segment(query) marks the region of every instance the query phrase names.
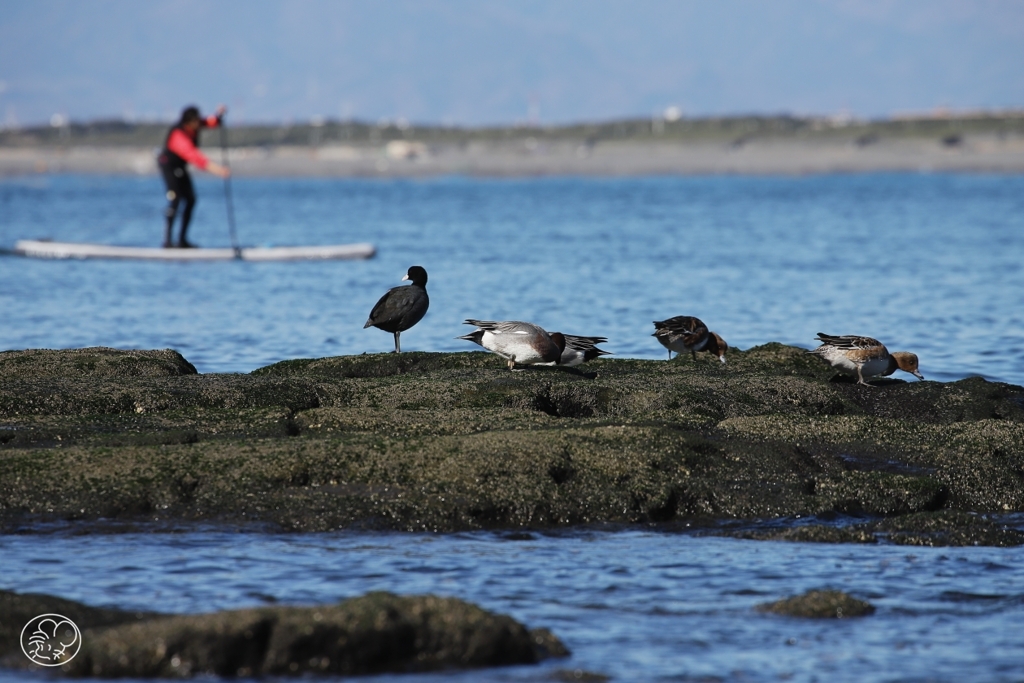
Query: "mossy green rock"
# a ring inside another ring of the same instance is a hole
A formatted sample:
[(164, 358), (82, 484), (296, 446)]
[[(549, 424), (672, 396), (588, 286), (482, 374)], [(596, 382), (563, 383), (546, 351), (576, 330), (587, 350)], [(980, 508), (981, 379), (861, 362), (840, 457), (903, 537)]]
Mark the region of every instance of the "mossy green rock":
[[(24, 623), (39, 613), (58, 612), (74, 620), (83, 633), (81, 652), (61, 668), (69, 675), (112, 678), (180, 678), (201, 675), (240, 676), (320, 674), (351, 675), (456, 668), (460, 669), (534, 663), (551, 656), (566, 656), (569, 650), (546, 629), (529, 630), (508, 616), (493, 614), (462, 600), (432, 596), (400, 596), (379, 591), (331, 605), (312, 607), (269, 607), (193, 615), (141, 615), (92, 608), (45, 595), (29, 596), (0, 591), (0, 603), (9, 602), (14, 608), (4, 622)], [(31, 667), (26, 658), (11, 655), (18, 650), (19, 633), (0, 633), (3, 661), (10, 666)]]
[(835, 540), (1014, 544), (1024, 542), (1024, 534), (990, 516), (1024, 511), (1024, 388), (973, 378), (951, 383), (880, 380), (872, 388), (834, 380), (832, 370), (802, 349), (772, 344), (731, 353), (725, 366), (710, 358), (663, 361), (601, 359), (579, 368), (536, 368), (510, 373), (499, 358), (486, 353), (404, 353), (286, 361), (243, 375), (59, 375), (26, 363), (24, 373), (8, 369), (0, 386), (0, 528), (16, 528), (38, 519), (259, 520), (299, 531), (356, 526), (408, 530), (543, 527), (610, 522), (633, 523), (736, 519), (763, 520), (839, 514), (906, 523), (905, 527), (794, 531), (793, 540)]
[(0, 352), (0, 378), (54, 378), (93, 377), (167, 377), (198, 374), (196, 369), (176, 351), (168, 349), (155, 351), (135, 350), (124, 351), (103, 347), (63, 350), (32, 350)]
[(793, 617), (827, 619), (836, 619), (866, 616), (875, 613), (875, 608), (870, 603), (855, 598), (841, 591), (835, 590), (813, 590), (801, 595), (757, 606), (757, 611)]

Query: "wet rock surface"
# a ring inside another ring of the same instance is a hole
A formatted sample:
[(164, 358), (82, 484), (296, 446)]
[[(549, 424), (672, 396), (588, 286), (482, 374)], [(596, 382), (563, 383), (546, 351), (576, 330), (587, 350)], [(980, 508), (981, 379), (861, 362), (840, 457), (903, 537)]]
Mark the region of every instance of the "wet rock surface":
[[(118, 352), (105, 349), (0, 353), (0, 529), (30, 529), (39, 521), (84, 519), (261, 521), (296, 531), (348, 527), (414, 530), (547, 528), (600, 523), (633, 524), (758, 520), (778, 523), (718, 531), (747, 537), (829, 542), (1016, 545), (1024, 541), (1018, 514), (1024, 511), (1024, 388), (972, 378), (950, 383), (880, 380), (872, 388), (834, 380), (834, 371), (799, 348), (770, 344), (730, 354), (727, 366), (712, 358), (662, 360), (601, 359), (579, 368), (536, 368), (510, 373), (498, 357), (483, 353), (403, 353), (285, 361), (245, 375), (196, 375), (174, 351)], [(101, 360), (77, 367), (83, 356)]]
[(508, 616), (493, 614), (462, 600), (430, 596), (399, 596), (379, 591), (331, 605), (311, 607), (271, 607), (192, 615), (140, 614), (94, 608), (51, 596), (18, 594), (0, 590), (0, 604), (6, 607), (0, 633), (0, 665), (23, 668), (34, 666), (19, 652), (20, 627), (37, 614), (55, 612), (73, 619), (82, 631), (82, 650), (61, 669), (73, 676), (99, 677), (178, 678), (212, 674), (220, 676), (300, 675), (311, 673), (343, 675), (473, 668), (530, 663), (570, 654), (563, 644), (546, 629), (529, 630)]
[(29, 621), (39, 615), (46, 614), (59, 614), (72, 620), (81, 629), (88, 627), (101, 628), (131, 623), (155, 617), (156, 613), (126, 611), (114, 609), (92, 607), (81, 603), (45, 594), (19, 593), (0, 589), (0, 664), (15, 665), (26, 661), (19, 645), (22, 630)]
[(35, 378), (112, 377), (168, 377), (197, 374), (195, 367), (174, 350), (135, 350), (125, 351), (102, 347), (92, 347), (72, 350), (48, 350), (44, 349), (0, 352), (0, 378), (31, 377)]
[(757, 611), (793, 617), (825, 619), (836, 619), (866, 616), (875, 613), (875, 607), (869, 603), (855, 598), (841, 591), (835, 590), (812, 590), (801, 595), (757, 606)]

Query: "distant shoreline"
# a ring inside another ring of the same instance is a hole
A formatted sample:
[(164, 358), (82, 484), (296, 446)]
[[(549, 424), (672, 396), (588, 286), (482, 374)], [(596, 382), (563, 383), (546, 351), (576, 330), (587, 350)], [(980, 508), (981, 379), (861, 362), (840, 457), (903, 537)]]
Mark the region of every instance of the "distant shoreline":
[[(1024, 112), (982, 113), (968, 115), (865, 121), (769, 116), (661, 120), (625, 120), (546, 127), (454, 128), (343, 121), (296, 124), (230, 126), (222, 131), (206, 130), (200, 138), (207, 155), (220, 161), (223, 143), (227, 144), (232, 167), (239, 176), (286, 177), (426, 177), (452, 175), (483, 177), (691, 175), (722, 174), (801, 174), (890, 171), (1024, 172)], [(19, 129), (0, 129), (0, 177), (45, 173), (156, 174), (155, 153), (165, 137), (168, 124), (101, 121)]]
[[(476, 177), (582, 176), (605, 177), (650, 175), (767, 174), (795, 175), (854, 172), (969, 172), (1024, 173), (1024, 136), (986, 134), (962, 137), (953, 145), (930, 138), (882, 139), (865, 143), (845, 140), (812, 141), (789, 139), (743, 142), (683, 142), (554, 140), (541, 142), (536, 139), (433, 144), (399, 141), (380, 143), (234, 147), (228, 152), (232, 167), (239, 177), (325, 177), (358, 178), (429, 177), (457, 175)], [(82, 146), (40, 146), (0, 147), (0, 178), (60, 173), (120, 175), (156, 175), (154, 147)], [(222, 150), (208, 145), (205, 152), (213, 159), (220, 160)]]

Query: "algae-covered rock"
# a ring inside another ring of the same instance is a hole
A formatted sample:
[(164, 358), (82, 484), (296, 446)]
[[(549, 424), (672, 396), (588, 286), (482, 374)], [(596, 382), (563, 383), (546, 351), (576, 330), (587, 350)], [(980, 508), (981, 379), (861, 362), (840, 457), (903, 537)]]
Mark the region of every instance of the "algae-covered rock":
[[(662, 523), (682, 520), (856, 518), (906, 520), (910, 527), (892, 530), (820, 523), (791, 537), (837, 538), (855, 542), (912, 542), (914, 528), (937, 542), (1015, 542), (1017, 530), (1009, 527), (995, 535), (968, 517), (948, 516), (948, 533), (932, 534), (928, 515), (944, 511), (996, 515), (1024, 512), (1024, 388), (972, 378), (950, 383), (884, 380), (871, 387), (832, 381), (834, 372), (803, 349), (769, 344), (730, 354), (728, 364), (682, 356), (666, 361), (602, 358), (579, 368), (535, 368), (509, 373), (501, 359), (482, 352), (385, 354), (285, 361), (246, 375), (90, 376), (70, 371), (42, 376), (18, 375), (0, 383), (0, 529), (40, 519), (204, 519), (271, 522), (292, 530), (324, 530), (351, 526), (411, 530), (546, 527), (596, 523)], [(58, 352), (54, 368), (74, 361), (83, 351)]]
[(100, 610), (50, 596), (1, 593), (0, 597), (16, 607), (4, 615), (0, 652), (8, 654), (3, 660), (8, 666), (31, 667), (27, 659), (9, 654), (17, 651), (21, 625), (39, 613), (57, 612), (72, 619), (82, 631), (82, 647), (76, 657), (62, 667), (68, 675), (93, 677), (178, 678), (204, 675), (239, 676), (322, 674), (351, 675), (455, 668), (459, 669), (534, 663), (549, 657), (569, 655), (564, 645), (546, 629), (529, 630), (508, 616), (494, 614), (462, 600), (432, 596), (401, 596), (378, 592), (328, 605), (313, 607), (269, 607), (228, 611), (197, 615), (159, 615)]
[(93, 347), (80, 349), (62, 350), (28, 350), (0, 352), (0, 378), (9, 379), (61, 378), (65, 379), (79, 377), (168, 377), (198, 374), (195, 367), (174, 350), (119, 350), (103, 347)]
[(870, 530), (858, 525), (845, 526), (841, 527), (818, 524), (808, 524), (791, 527), (736, 531), (732, 535), (736, 537), (760, 540), (770, 540), (809, 543), (843, 543), (874, 544), (878, 542), (876, 535)]
[(895, 544), (938, 547), (975, 545), (994, 546), (1018, 546), (1024, 544), (1024, 532), (980, 515), (956, 510), (944, 510), (930, 513), (920, 513), (878, 520), (869, 525), (876, 534)]
[(371, 378), (415, 374), (426, 374), (442, 370), (489, 367), (494, 367), (493, 355), (481, 353), (466, 353), (458, 354), (423, 352), (408, 352), (404, 353), (368, 354), (317, 359), (298, 359), (279, 362), (253, 371), (254, 376), (311, 376), (361, 378)]
[(940, 509), (948, 498), (948, 490), (944, 485), (928, 476), (852, 470), (837, 477), (822, 476), (816, 479), (814, 493), (829, 511), (856, 515), (893, 516)]
[(548, 680), (565, 683), (606, 683), (613, 679), (609, 676), (604, 674), (578, 669), (558, 669), (551, 674)]
[(201, 674), (232, 675), (291, 675), (310, 672), (344, 675), (451, 668), (472, 668), (537, 662), (538, 657), (528, 630), (508, 617), (494, 615), (462, 601), (431, 597), (402, 597), (386, 594), (372, 594), (335, 605), (312, 608), (264, 608), (194, 616), (180, 616), (106, 630), (93, 636), (69, 669), (72, 674), (98, 676), (166, 677)]
[(24, 658), (20, 646), (20, 638), (23, 627), (32, 619), (42, 614), (59, 614), (70, 619), (81, 629), (94, 627), (99, 628), (135, 622), (156, 617), (155, 613), (92, 607), (78, 602), (44, 594), (18, 593), (0, 589), (0, 661), (13, 661)]
[(875, 607), (869, 603), (855, 598), (841, 591), (835, 590), (811, 590), (801, 595), (756, 606), (758, 611), (786, 616), (823, 619), (830, 618), (836, 619), (866, 616), (875, 613)]
[(939, 547), (977, 545), (1007, 547), (1024, 545), (1024, 532), (1019, 528), (1021, 519), (1016, 520), (1017, 528), (994, 516), (988, 516), (956, 510), (940, 510), (928, 512), (919, 512), (867, 520), (851, 524), (847, 522), (841, 525), (807, 524), (784, 526), (774, 523), (765, 527), (727, 532), (731, 536), (750, 539), (816, 543), (855, 543), (870, 544), (882, 542), (895, 544)]

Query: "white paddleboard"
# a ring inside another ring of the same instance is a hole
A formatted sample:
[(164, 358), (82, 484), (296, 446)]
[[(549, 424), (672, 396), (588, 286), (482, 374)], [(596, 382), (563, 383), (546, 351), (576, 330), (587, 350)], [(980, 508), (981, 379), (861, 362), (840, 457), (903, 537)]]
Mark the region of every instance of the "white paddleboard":
[[(169, 248), (135, 247), (82, 243), (69, 243), (40, 240), (18, 240), (12, 250), (14, 254), (31, 257), (58, 259), (85, 259), (89, 258), (157, 260), (164, 261), (218, 261), (236, 259), (236, 252), (231, 248)], [(240, 249), (240, 259), (248, 261), (273, 261), (339, 259), (364, 259), (373, 257), (377, 251), (369, 242), (337, 245), (282, 247), (246, 247)]]

